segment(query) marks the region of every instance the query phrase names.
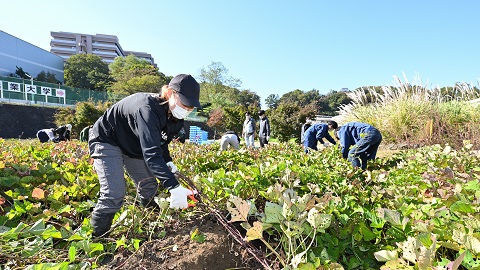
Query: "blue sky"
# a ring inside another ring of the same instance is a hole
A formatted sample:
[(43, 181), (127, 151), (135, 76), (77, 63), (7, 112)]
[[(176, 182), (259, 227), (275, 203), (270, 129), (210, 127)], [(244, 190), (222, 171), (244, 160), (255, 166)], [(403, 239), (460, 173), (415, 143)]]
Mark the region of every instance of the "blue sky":
[(306, 91), (317, 89), (323, 94), (343, 88), (353, 89), (364, 86), (377, 85), (392, 85), (395, 76), (408, 79), (426, 85), (450, 86), (457, 82), (467, 82), (478, 86), (480, 76), (479, 19), (480, 1), (474, 0), (369, 0), (329, 1), (317, 0), (293, 1), (253, 0), (231, 1), (223, 0), (145, 1), (84, 0), (80, 1), (25, 0), (4, 2), (0, 19), (1, 30), (44, 49), (50, 50), (50, 31), (77, 32), (87, 34), (108, 34), (117, 36), (124, 50), (147, 52), (153, 56), (160, 70), (168, 76), (186, 72), (198, 77), (201, 68), (205, 68), (213, 62), (221, 62), (228, 70), (228, 76), (242, 80), (241, 89), (248, 89), (255, 92), (264, 100), (270, 94), (281, 95), (296, 89)]

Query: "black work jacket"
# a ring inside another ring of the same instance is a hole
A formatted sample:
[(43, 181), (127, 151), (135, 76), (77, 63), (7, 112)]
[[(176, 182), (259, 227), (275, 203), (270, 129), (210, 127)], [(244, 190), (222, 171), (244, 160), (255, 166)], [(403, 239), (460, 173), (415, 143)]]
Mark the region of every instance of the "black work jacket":
[(66, 125), (63, 125), (53, 131), (54, 135), (58, 135), (58, 141), (63, 141), (70, 140), (70, 132), (67, 128)]
[[(151, 171), (160, 181), (167, 190), (177, 186), (178, 182), (165, 163), (172, 161), (169, 151), (168, 146), (174, 135), (176, 135), (184, 125), (184, 120), (177, 119), (169, 113), (168, 104), (157, 96), (147, 93), (137, 93), (129, 96), (116, 103), (109, 109), (97, 120), (92, 129), (93, 135), (89, 140), (89, 146), (94, 142), (100, 142), (118, 146), (124, 154), (132, 158), (144, 159), (147, 166)], [(90, 148), (91, 155), (94, 149)]]

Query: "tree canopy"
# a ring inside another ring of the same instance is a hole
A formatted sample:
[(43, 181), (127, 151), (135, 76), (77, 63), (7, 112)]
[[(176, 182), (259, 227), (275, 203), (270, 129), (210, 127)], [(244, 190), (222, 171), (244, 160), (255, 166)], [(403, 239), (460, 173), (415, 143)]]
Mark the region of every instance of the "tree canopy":
[(339, 107), (340, 105), (344, 105), (349, 103), (353, 100), (352, 99), (348, 97), (346, 93), (341, 91), (336, 91), (332, 90), (332, 91), (325, 95), (321, 95), (318, 101), (318, 110), (317, 114), (324, 115), (333, 116), (338, 114)]
[(280, 99), (278, 94), (270, 94), (265, 100), (266, 106), (270, 109), (274, 109), (278, 107), (279, 99)]
[[(65, 69), (65, 85), (96, 90), (107, 90), (112, 94), (127, 95), (138, 92), (157, 92), (172, 79), (172, 76), (167, 76), (147, 61), (131, 55), (124, 57), (117, 57), (109, 66), (97, 56), (80, 54), (73, 56), (68, 60)], [(199, 115), (208, 117), (207, 125), (220, 132), (227, 130), (233, 130), (240, 133), (242, 129), (245, 112), (249, 111), (255, 119), (261, 107), (261, 101), (259, 95), (248, 89), (241, 89), (241, 80), (228, 75), (228, 69), (220, 62), (212, 62), (206, 67), (201, 69), (197, 77), (201, 87), (200, 99), (203, 109), (199, 111)], [(307, 117), (312, 118), (319, 114), (328, 115), (336, 115), (339, 105), (351, 102), (345, 92), (332, 91), (326, 95), (320, 94), (318, 90), (314, 89), (307, 91), (296, 89), (281, 96), (274, 94), (269, 95), (265, 101), (268, 108), (266, 112), (271, 122), (272, 128), (272, 136), (283, 141), (300, 138), (300, 128)], [(49, 74), (41, 74), (43, 78)]]
[(102, 60), (102, 57), (91, 54), (79, 54), (71, 56), (66, 62), (64, 72), (65, 85), (72, 87), (105, 91), (112, 82), (109, 72), (108, 64)]
[(199, 81), (201, 88), (200, 100), (204, 109), (204, 114), (209, 115), (209, 120), (207, 124), (212, 127), (221, 132), (230, 129), (240, 132), (242, 128), (244, 115), (247, 110), (255, 114), (260, 108), (260, 97), (253, 91), (246, 89), (237, 89), (241, 86), (241, 81), (228, 75), (228, 70), (219, 62), (213, 62), (206, 68), (201, 69), (199, 77)]
[(122, 95), (129, 95), (138, 92), (159, 92), (162, 86), (168, 82), (171, 78), (166, 76), (147, 61), (134, 56), (135, 55), (129, 55), (126, 57), (116, 57), (114, 61), (109, 65), (110, 73), (114, 81), (109, 89), (111, 93)]

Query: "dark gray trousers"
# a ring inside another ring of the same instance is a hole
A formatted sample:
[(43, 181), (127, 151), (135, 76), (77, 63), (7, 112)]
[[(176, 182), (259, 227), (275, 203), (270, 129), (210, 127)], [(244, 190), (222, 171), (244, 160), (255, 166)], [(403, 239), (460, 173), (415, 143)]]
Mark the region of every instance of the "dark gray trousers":
[(140, 199), (149, 199), (155, 196), (159, 185), (154, 175), (148, 168), (143, 159), (130, 158), (122, 153), (120, 148), (106, 143), (100, 143), (96, 142), (91, 145), (94, 149), (92, 157), (94, 160), (94, 167), (98, 175), (100, 186), (100, 196), (93, 212), (102, 213), (114, 213), (118, 211), (123, 204), (126, 191), (125, 169), (134, 182)]

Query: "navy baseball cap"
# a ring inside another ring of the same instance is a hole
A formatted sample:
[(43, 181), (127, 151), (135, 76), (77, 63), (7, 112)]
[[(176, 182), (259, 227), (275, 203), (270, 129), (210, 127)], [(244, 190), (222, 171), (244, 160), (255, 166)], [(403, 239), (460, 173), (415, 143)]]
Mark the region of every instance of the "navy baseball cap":
[(200, 86), (196, 80), (192, 76), (188, 74), (179, 74), (172, 79), (169, 84), (169, 88), (173, 89), (178, 95), (183, 105), (191, 107), (195, 107), (200, 108), (199, 96), (200, 94)]

